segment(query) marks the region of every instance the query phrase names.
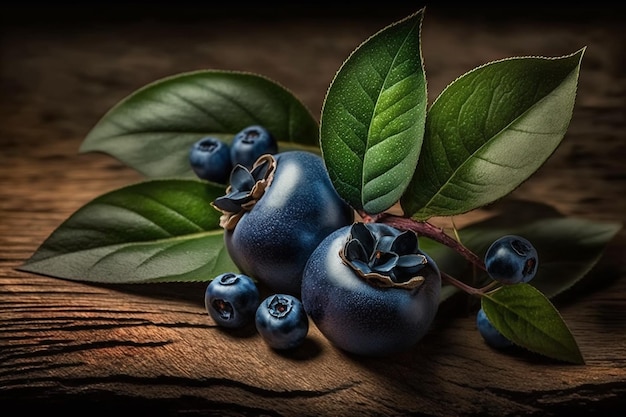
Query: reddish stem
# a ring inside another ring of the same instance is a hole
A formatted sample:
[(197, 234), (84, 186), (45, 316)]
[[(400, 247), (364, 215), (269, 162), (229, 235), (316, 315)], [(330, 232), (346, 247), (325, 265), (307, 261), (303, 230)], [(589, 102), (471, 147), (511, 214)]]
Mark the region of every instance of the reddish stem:
[[(418, 235), (427, 237), (439, 243), (446, 245), (457, 252), (474, 265), (484, 271), (486, 270), (483, 260), (470, 250), (458, 241), (447, 234), (443, 229), (425, 221), (418, 221), (410, 218), (384, 213), (381, 215), (377, 215), (374, 221), (390, 225), (402, 230), (411, 230), (417, 233)], [(371, 217), (367, 219), (371, 222)]]
[(483, 295), (484, 291), (482, 288), (480, 289), (475, 288), (460, 281), (444, 272), (441, 272), (441, 276), (442, 280), (460, 289), (470, 295), (477, 296), (479, 297)]

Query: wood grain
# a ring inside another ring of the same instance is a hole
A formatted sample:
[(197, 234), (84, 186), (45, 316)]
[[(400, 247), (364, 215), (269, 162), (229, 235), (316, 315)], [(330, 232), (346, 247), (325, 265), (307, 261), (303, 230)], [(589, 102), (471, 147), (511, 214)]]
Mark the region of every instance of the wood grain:
[[(252, 327), (231, 333), (218, 328), (203, 310), (204, 284), (90, 285), (16, 271), (58, 225), (80, 207), (100, 194), (143, 179), (138, 174), (105, 154), (77, 154), (84, 135), (111, 106), (135, 89), (164, 76), (202, 68), (238, 69), (263, 74), (288, 87), (317, 115), (332, 77), (350, 51), (370, 35), (393, 21), (391, 15), (350, 17), (343, 15), (262, 19), (225, 17), (179, 20), (162, 17), (143, 20), (19, 21), (3, 26), (0, 48), (0, 398), (4, 410), (98, 414), (169, 415), (245, 416), (434, 416), (577, 415), (618, 415), (626, 409), (626, 235), (622, 229), (587, 279), (555, 301), (575, 336), (587, 362), (584, 366), (566, 365), (521, 352), (503, 355), (488, 348), (477, 334), (472, 314), (440, 314), (428, 335), (413, 350), (390, 358), (364, 359), (338, 351), (313, 326), (305, 344), (293, 353), (281, 354), (268, 349)], [(586, 46), (575, 112), (563, 145), (531, 179), (514, 192), (514, 197), (549, 204), (564, 214), (600, 221), (624, 222), (626, 210), (626, 136), (626, 55), (623, 22), (605, 16), (588, 19), (550, 17), (493, 21), (474, 14), (463, 17), (426, 11), (423, 29), (423, 50), (431, 99), (459, 75), (488, 61), (519, 55), (563, 56)], [(470, 223), (486, 213), (459, 217), (458, 224)]]

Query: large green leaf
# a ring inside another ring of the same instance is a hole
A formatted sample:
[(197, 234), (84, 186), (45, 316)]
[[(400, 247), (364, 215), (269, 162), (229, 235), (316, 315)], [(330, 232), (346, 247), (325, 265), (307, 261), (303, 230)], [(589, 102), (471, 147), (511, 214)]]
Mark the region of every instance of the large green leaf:
[(216, 198), (224, 194), (224, 187), (194, 180), (175, 180), (154, 180), (128, 186), (105, 194), (84, 205), (57, 228), (19, 269), (25, 271), (73, 280), (107, 283), (130, 283), (168, 281), (209, 281), (221, 272), (237, 271), (224, 246), (223, 230), (219, 225), (220, 213), (209, 204)]
[(481, 305), (490, 322), (507, 338), (516, 344), (529, 350), (551, 358), (576, 364), (584, 364), (584, 360), (576, 341), (560, 314), (548, 299), (534, 287), (528, 284), (518, 284), (503, 287), (481, 298)]
[(188, 163), (189, 148), (197, 140), (209, 134), (230, 143), (237, 132), (250, 125), (259, 124), (264, 126), (279, 140), (279, 150), (302, 149), (319, 152), (318, 124), (309, 111), (285, 88), (270, 80), (255, 74), (224, 71), (207, 70), (180, 74), (159, 80), (138, 90), (117, 104), (90, 131), (80, 147), (81, 152), (100, 151), (111, 155), (150, 178), (177, 177), (190, 177), (194, 175)]
[(428, 113), (423, 147), (414, 176), (401, 200), (403, 211), (415, 219), (425, 220), (431, 217), (460, 214), (493, 202), (508, 194), (533, 174), (547, 159), (559, 145), (569, 125), (575, 101), (580, 64), (584, 49), (561, 58), (527, 57), (513, 58), (490, 63), (472, 70), (450, 84), (434, 102)]
[(320, 124), (320, 142), (322, 153), (331, 179), (339, 194), (356, 209), (371, 214), (377, 214), (389, 208), (397, 202), (406, 188), (416, 166), (423, 138), (427, 102), (426, 83), (421, 54), (420, 35), (423, 9), (418, 12), (381, 30), (358, 47), (343, 64), (331, 84), (324, 102)]

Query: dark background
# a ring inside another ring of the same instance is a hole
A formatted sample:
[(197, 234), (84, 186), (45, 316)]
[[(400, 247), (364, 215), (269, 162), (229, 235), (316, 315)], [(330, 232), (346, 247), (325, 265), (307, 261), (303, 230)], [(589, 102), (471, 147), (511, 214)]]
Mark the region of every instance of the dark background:
[(430, 14), (434, 12), (457, 17), (479, 17), (493, 19), (528, 19), (539, 20), (556, 18), (571, 20), (608, 19), (615, 20), (624, 19), (626, 5), (619, 2), (597, 1), (560, 4), (558, 5), (543, 1), (531, 2), (517, 2), (511, 1), (492, 4), (476, 2), (413, 2), (399, 1), (363, 2), (344, 4), (323, 4), (319, 2), (249, 1), (224, 2), (174, 1), (126, 1), (122, 2), (96, 1), (82, 2), (60, 1), (27, 0), (16, 2), (4, 2), (0, 8), (3, 13), (2, 20), (8, 23), (21, 23), (34, 20), (40, 21), (81, 19), (118, 21), (132, 19), (158, 18), (167, 20), (176, 19), (203, 19), (209, 16), (222, 16), (257, 17), (261, 19), (295, 16), (326, 17), (330, 16), (377, 17), (402, 17), (426, 6)]

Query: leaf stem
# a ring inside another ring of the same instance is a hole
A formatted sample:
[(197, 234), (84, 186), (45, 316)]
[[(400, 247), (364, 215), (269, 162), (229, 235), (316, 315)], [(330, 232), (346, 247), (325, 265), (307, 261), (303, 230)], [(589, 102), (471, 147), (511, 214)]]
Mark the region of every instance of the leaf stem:
[(483, 260), (457, 240), (446, 234), (444, 230), (426, 221), (418, 221), (410, 218), (384, 213), (380, 215), (377, 215), (374, 221), (378, 221), (403, 230), (412, 230), (419, 235), (427, 237), (437, 242), (445, 245), (454, 250), (475, 266), (484, 271), (486, 270)]
[(448, 283), (460, 289), (470, 295), (480, 297), (484, 295), (483, 289), (478, 289), (466, 284), (462, 282), (442, 271), (441, 274), (441, 278)]
[(479, 291), (483, 294), (484, 294), (498, 287), (499, 287), (499, 283), (496, 281), (492, 281), (492, 282), (486, 285), (479, 289)]

